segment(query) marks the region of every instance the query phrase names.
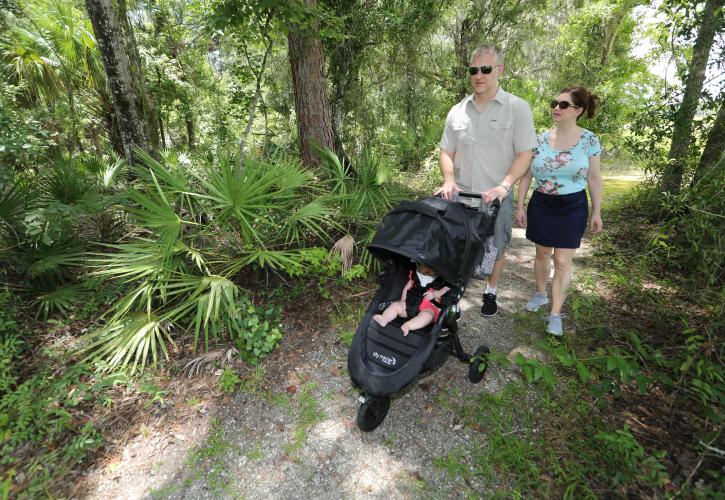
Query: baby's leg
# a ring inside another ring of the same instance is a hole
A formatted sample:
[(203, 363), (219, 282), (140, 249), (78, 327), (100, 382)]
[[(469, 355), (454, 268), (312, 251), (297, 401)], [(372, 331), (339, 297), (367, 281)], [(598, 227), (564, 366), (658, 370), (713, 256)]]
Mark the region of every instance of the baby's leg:
[(416, 330), (424, 327), (428, 325), (433, 322), (434, 316), (433, 311), (427, 309), (421, 311), (414, 317), (407, 321), (401, 326), (404, 336), (407, 336), (410, 330)]
[(382, 314), (378, 314), (373, 316), (373, 320), (377, 322), (380, 326), (385, 327), (388, 323), (392, 321), (399, 316), (406, 317), (406, 311), (405, 304), (399, 301), (396, 301), (389, 305)]

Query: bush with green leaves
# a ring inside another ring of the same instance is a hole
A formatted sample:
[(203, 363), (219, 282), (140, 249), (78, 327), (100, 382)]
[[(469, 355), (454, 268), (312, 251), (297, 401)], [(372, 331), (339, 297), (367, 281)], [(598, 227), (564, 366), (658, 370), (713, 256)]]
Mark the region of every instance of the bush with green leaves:
[(602, 470), (607, 472), (603, 479), (610, 482), (614, 487), (623, 483), (640, 481), (648, 485), (661, 486), (668, 477), (665, 467), (659, 462), (664, 458), (665, 452), (656, 452), (650, 455), (630, 432), (626, 424), (622, 429), (618, 429), (612, 432), (603, 431), (596, 434), (593, 438), (596, 447), (600, 448), (599, 456), (606, 465)]
[(0, 79), (0, 188), (13, 176), (11, 169), (22, 169), (34, 167), (45, 158), (48, 148), (52, 143), (49, 139), (49, 131), (43, 126), (41, 113), (30, 111), (17, 105), (18, 100), (25, 90), (25, 84), (11, 85)]
[(318, 245), (329, 242), (331, 233), (341, 231), (343, 223), (335, 217), (335, 208), (346, 207), (345, 221), (359, 214), (370, 221), (374, 214), (389, 207), (380, 167), (371, 156), (366, 167), (358, 170), (354, 181), (350, 171), (342, 169), (338, 189), (329, 189), (332, 176), (323, 181), (294, 160), (278, 157), (265, 160), (248, 156), (240, 168), (235, 158), (218, 158), (218, 164), (210, 163), (206, 157), (167, 152), (157, 158), (137, 149), (140, 162), (132, 168), (136, 181), (127, 191), (128, 204), (125, 210), (138, 236), (120, 244), (104, 244), (101, 251), (92, 253), (89, 260), (94, 276), (124, 285), (126, 292), (106, 311), (104, 327), (86, 336), (82, 352), (95, 359), (102, 359), (110, 369), (121, 366), (143, 369), (149, 360), (155, 364), (161, 356), (168, 358), (167, 345), (178, 331), (194, 331), (194, 347), (220, 341), (224, 336), (238, 344), (243, 358), (255, 362), (270, 352), (282, 334), (268, 307), (262, 306), (261, 313), (250, 313), (251, 306), (234, 278), (242, 272), (257, 270), (299, 276), (313, 268), (330, 267)]
[(219, 381), (219, 387), (223, 392), (230, 393), (234, 392), (237, 388), (241, 382), (241, 380), (237, 374), (229, 367), (225, 367), (220, 376)]
[(272, 303), (265, 306), (255, 307), (247, 297), (241, 297), (239, 312), (237, 318), (230, 318), (229, 324), (231, 336), (243, 359), (254, 364), (269, 354), (283, 336), (282, 326), (280, 322), (279, 308)]
[[(106, 392), (116, 383), (116, 377), (104, 377), (96, 374), (86, 365), (76, 364), (60, 374), (48, 367), (37, 371), (20, 383), (16, 374), (8, 377), (5, 369), (0, 374), (4, 387), (0, 387), (0, 467), (11, 470), (23, 471), (25, 475), (23, 489), (30, 497), (46, 495), (49, 483), (68, 472), (90, 452), (99, 448), (103, 442), (102, 435), (91, 421), (79, 426), (90, 406), (104, 400)], [(14, 368), (20, 366), (24, 362), (19, 346), (6, 338), (0, 345), (0, 364), (10, 360)]]

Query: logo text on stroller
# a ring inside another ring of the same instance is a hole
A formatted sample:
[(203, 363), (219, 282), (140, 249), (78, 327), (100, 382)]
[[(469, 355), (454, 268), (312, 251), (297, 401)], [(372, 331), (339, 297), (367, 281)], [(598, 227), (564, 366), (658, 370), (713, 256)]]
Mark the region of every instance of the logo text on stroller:
[(373, 357), (388, 365), (393, 366), (396, 364), (396, 358), (392, 356), (388, 356), (381, 354), (376, 351), (373, 351), (372, 354)]

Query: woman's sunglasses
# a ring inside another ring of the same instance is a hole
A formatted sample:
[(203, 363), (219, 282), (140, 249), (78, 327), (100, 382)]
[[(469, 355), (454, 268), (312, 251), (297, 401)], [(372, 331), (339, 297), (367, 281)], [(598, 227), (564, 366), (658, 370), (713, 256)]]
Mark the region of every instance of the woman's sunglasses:
[(474, 75), (478, 74), (479, 70), (483, 75), (491, 74), (495, 66), (482, 66), (480, 67), (470, 67), (469, 66), (468, 71), (470, 75)]
[(552, 100), (550, 104), (551, 109), (555, 109), (558, 105), (561, 110), (564, 110), (570, 107), (575, 108), (580, 108), (580, 106), (577, 106), (571, 103), (566, 101), (562, 101)]

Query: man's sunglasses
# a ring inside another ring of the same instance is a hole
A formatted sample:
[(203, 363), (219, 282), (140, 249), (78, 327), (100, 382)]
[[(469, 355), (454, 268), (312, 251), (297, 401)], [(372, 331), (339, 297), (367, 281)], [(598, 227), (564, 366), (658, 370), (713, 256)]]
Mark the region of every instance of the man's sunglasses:
[(551, 109), (555, 109), (558, 105), (561, 110), (564, 110), (570, 107), (575, 108), (580, 108), (580, 106), (577, 106), (567, 101), (563, 101), (551, 100), (550, 105)]
[(469, 66), (468, 71), (470, 75), (474, 75), (478, 74), (479, 70), (483, 75), (491, 74), (495, 66), (482, 66), (480, 67), (470, 67)]

